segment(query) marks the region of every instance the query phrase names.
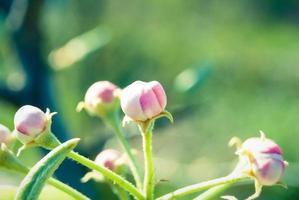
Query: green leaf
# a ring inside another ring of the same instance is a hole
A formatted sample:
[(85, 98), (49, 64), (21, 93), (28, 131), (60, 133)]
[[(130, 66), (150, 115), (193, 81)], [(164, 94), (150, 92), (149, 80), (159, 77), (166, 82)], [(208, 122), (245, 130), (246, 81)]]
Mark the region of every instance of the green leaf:
[[(39, 200), (51, 200), (55, 199), (60, 200), (73, 200), (75, 199), (62, 191), (58, 190), (54, 187), (47, 185), (43, 188), (43, 189), (39, 197)], [(16, 186), (10, 185), (0, 185), (0, 200), (14, 200), (14, 197), (18, 188)], [(49, 195), (50, 194), (52, 195)]]
[(69, 152), (73, 150), (78, 143), (80, 139), (72, 139), (60, 145), (54, 149), (50, 152), (35, 165), (29, 172), (25, 178), (24, 178), (19, 187), (16, 195), (14, 200), (37, 200), (48, 178), (52, 176), (55, 171), (66, 157)]

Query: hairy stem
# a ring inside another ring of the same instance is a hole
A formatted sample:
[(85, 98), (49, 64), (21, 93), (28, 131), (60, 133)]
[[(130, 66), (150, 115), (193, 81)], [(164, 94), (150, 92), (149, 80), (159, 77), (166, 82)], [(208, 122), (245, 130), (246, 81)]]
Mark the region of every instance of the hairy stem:
[(129, 161), (129, 165), (136, 184), (137, 188), (141, 189), (142, 187), (142, 185), (140, 175), (140, 170), (139, 168), (136, 160), (132, 153), (131, 147), (127, 140), (126, 141), (125, 135), (121, 127), (120, 126), (120, 121), (118, 116), (117, 113), (113, 113), (113, 115), (106, 117), (105, 121), (113, 130), (115, 134), (123, 149), (127, 155)]
[(79, 200), (90, 200), (90, 199), (81, 193), (69, 186), (53, 178), (51, 178), (47, 180), (47, 183), (64, 192), (73, 197), (74, 199)]
[(72, 159), (85, 166), (102, 174), (103, 176), (119, 186), (120, 187), (127, 191), (131, 194), (137, 199), (140, 200), (144, 200), (142, 193), (140, 193), (136, 187), (135, 187), (129, 182), (120, 176), (108, 169), (104, 167), (98, 165), (94, 162), (87, 158), (72, 151), (73, 152), (70, 152), (68, 156)]
[(201, 194), (192, 200), (210, 200), (214, 198), (225, 190), (229, 188), (233, 183), (229, 183), (225, 184), (213, 187), (206, 191)]
[(192, 185), (187, 186), (179, 189), (167, 194), (160, 197), (155, 200), (168, 200), (175, 199), (181, 197), (198, 192), (199, 192), (206, 189), (220, 185), (225, 184), (233, 183), (241, 181), (249, 177), (242, 175), (230, 175), (228, 176), (227, 176), (199, 183)]
[(152, 151), (152, 132), (150, 131), (146, 131), (142, 133), (143, 141), (144, 162), (145, 169), (144, 180), (144, 191), (146, 198), (146, 200), (152, 200), (153, 198), (153, 187), (154, 177), (153, 170)]

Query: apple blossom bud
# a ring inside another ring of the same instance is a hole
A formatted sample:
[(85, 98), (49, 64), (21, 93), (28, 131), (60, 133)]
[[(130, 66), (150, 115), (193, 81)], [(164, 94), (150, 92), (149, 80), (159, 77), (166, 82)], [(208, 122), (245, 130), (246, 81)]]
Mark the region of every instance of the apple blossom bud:
[(268, 185), (268, 186), (276, 184), (281, 178), (284, 172), (286, 166), (284, 161), (281, 155), (277, 154), (257, 154), (255, 158), (255, 160), (252, 166), (252, 169), (255, 176), (259, 182), (260, 184), (264, 185)]
[(258, 153), (275, 154), (282, 154), (282, 152), (279, 146), (272, 140), (267, 138), (262, 138), (254, 137), (248, 139), (242, 144), (242, 148), (248, 150), (253, 153)]
[(145, 82), (139, 81), (135, 81), (135, 82), (126, 87), (122, 92), (121, 97), (121, 107), (126, 116), (130, 118), (135, 121), (145, 121), (154, 117), (158, 115), (164, 111), (167, 102), (167, 98), (164, 90), (161, 84), (157, 81)]
[[(113, 149), (107, 149), (105, 150), (104, 150), (98, 154), (95, 160), (95, 163), (112, 171), (118, 174), (124, 174), (126, 171), (125, 159), (123, 155), (118, 151)], [(85, 175), (81, 180), (82, 182), (86, 182), (90, 180), (91, 179), (93, 179), (97, 181), (102, 182), (108, 181), (104, 176), (96, 171), (92, 171), (85, 174)]]
[(33, 141), (37, 135), (41, 134), (46, 128), (47, 124), (47, 115), (43, 111), (36, 107), (30, 105), (26, 105), (22, 107), (15, 113), (14, 121), (15, 129), (16, 134), (17, 132), (17, 136), (21, 141), (23, 143), (29, 143)]
[(123, 156), (122, 155), (119, 151), (112, 149), (106, 149), (98, 154), (95, 160), (95, 162), (99, 165), (104, 167), (113, 171), (116, 169), (118, 165), (122, 164), (123, 160)]
[(98, 81), (91, 85), (88, 89), (85, 95), (84, 101), (79, 103), (77, 107), (77, 111), (81, 111), (84, 107), (90, 114), (95, 115), (96, 115), (100, 117), (104, 117), (109, 113), (114, 112), (119, 109), (119, 104), (118, 91), (121, 91), (120, 90), (117, 86), (112, 83), (108, 81)]
[(111, 103), (114, 99), (114, 93), (115, 91), (118, 87), (112, 83), (108, 81), (99, 81), (97, 82), (96, 82), (89, 87), (85, 95), (84, 102), (85, 100), (86, 105), (90, 107), (91, 108), (95, 108), (96, 104), (96, 103), (100, 102), (106, 104)]
[(266, 138), (262, 134), (262, 138), (249, 138), (243, 143), (241, 147), (241, 151), (246, 152), (248, 155), (249, 161), (252, 167), (252, 172), (255, 177), (261, 185), (273, 185), (277, 183), (281, 178), (284, 172), (286, 166), (286, 162), (284, 161), (282, 156), (282, 152), (279, 146), (275, 142), (271, 140)]
[(10, 130), (5, 126), (1, 124), (0, 125), (0, 144), (5, 142), (9, 136), (10, 134)]

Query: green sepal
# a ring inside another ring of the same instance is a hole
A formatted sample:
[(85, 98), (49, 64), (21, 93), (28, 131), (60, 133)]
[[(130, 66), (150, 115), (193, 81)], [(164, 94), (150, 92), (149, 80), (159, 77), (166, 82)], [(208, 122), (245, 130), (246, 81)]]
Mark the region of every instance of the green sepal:
[(27, 175), (22, 181), (15, 196), (15, 200), (36, 200), (40, 194), (47, 180), (52, 176), (55, 171), (66, 157), (69, 152), (73, 150), (78, 143), (80, 139), (72, 139), (58, 146), (50, 152), (43, 158), (33, 166)]
[(276, 185), (282, 187), (285, 189), (288, 189), (288, 185), (285, 183), (280, 181), (275, 184)]
[(43, 132), (43, 133), (36, 137), (34, 141), (26, 144), (24, 144), (19, 148), (17, 152), (17, 156), (18, 156), (25, 150), (29, 148), (36, 147), (38, 147), (39, 146), (49, 150), (53, 149), (61, 144), (54, 134), (50, 131), (52, 130), (47, 129), (47, 130)]
[(49, 150), (53, 149), (60, 145), (61, 144), (59, 140), (56, 137), (51, 131), (52, 130), (47, 130), (49, 131), (45, 132), (37, 137), (34, 142), (39, 146), (40, 146)]
[(149, 120), (155, 120), (160, 118), (165, 117), (168, 119), (169, 119), (169, 120), (172, 124), (174, 121), (173, 117), (171, 113), (165, 110), (164, 111), (160, 113), (160, 114), (156, 116)]
[[(172, 123), (174, 122), (173, 117), (171, 113), (165, 110), (165, 111), (162, 112), (156, 116), (152, 118), (145, 121), (136, 121), (136, 122), (139, 126), (139, 127), (143, 133), (151, 132), (152, 128), (153, 129), (155, 121), (156, 120), (160, 118), (165, 117)], [(126, 120), (128, 120), (127, 118)]]

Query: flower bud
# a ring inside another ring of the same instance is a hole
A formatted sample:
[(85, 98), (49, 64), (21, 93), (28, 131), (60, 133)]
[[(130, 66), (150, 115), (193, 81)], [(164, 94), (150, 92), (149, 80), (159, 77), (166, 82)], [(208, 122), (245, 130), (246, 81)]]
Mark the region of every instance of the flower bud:
[(90, 86), (87, 91), (84, 99), (86, 104), (92, 108), (93, 107), (95, 107), (97, 102), (100, 102), (105, 104), (110, 103), (114, 100), (114, 93), (117, 88), (117, 86), (108, 81), (98, 81)]
[(0, 144), (6, 142), (10, 134), (10, 130), (5, 126), (1, 124), (0, 125)]
[(36, 137), (36, 136), (40, 134), (46, 129), (47, 125), (47, 115), (43, 111), (36, 107), (30, 105), (26, 105), (22, 107), (15, 113), (14, 121), (15, 129), (16, 134), (17, 132), (17, 137), (20, 139), (22, 143), (29, 143), (33, 141)]
[(139, 81), (135, 81), (135, 82), (126, 87), (122, 92), (121, 97), (121, 107), (126, 116), (130, 118), (135, 121), (145, 121), (154, 117), (158, 115), (164, 111), (167, 102), (167, 98), (164, 90), (161, 84), (157, 81), (145, 82)]
[(104, 167), (113, 171), (116, 169), (119, 164), (122, 164), (123, 158), (121, 153), (120, 152), (113, 149), (107, 149), (98, 154), (95, 160), (95, 162), (99, 165)]
[(248, 139), (242, 144), (242, 148), (251, 152), (255, 154), (261, 153), (270, 154), (282, 154), (282, 152), (279, 146), (272, 140), (267, 138), (262, 138), (254, 137)]
[(84, 102), (80, 102), (78, 105), (77, 110), (79, 111), (83, 108), (85, 108), (89, 113), (98, 115), (102, 117), (106, 114), (111, 111), (115, 111), (119, 104), (119, 100), (117, 97), (117, 91), (118, 93), (119, 89), (117, 86), (112, 83), (108, 81), (98, 81), (91, 85), (88, 89), (85, 95)]
[(252, 166), (252, 169), (253, 173), (258, 180), (262, 185), (265, 185), (270, 186), (276, 184), (281, 178), (286, 167), (281, 155), (277, 154), (258, 154), (256, 155), (255, 156), (255, 160)]
[(262, 134), (261, 138), (249, 138), (243, 143), (241, 147), (241, 151), (245, 152), (251, 165), (251, 170), (254, 176), (261, 185), (273, 185), (277, 183), (281, 178), (284, 172), (286, 166), (286, 162), (284, 161), (282, 156), (282, 152), (279, 146), (273, 141), (267, 138)]
[[(124, 156), (118, 151), (113, 149), (106, 149), (98, 154), (95, 160), (95, 164), (96, 163), (100, 166), (104, 167), (118, 174), (124, 174), (126, 169), (125, 160)], [(82, 182), (86, 182), (92, 179), (102, 182), (107, 181), (107, 179), (101, 174), (95, 171), (91, 171), (86, 174), (85, 175), (81, 180)]]

